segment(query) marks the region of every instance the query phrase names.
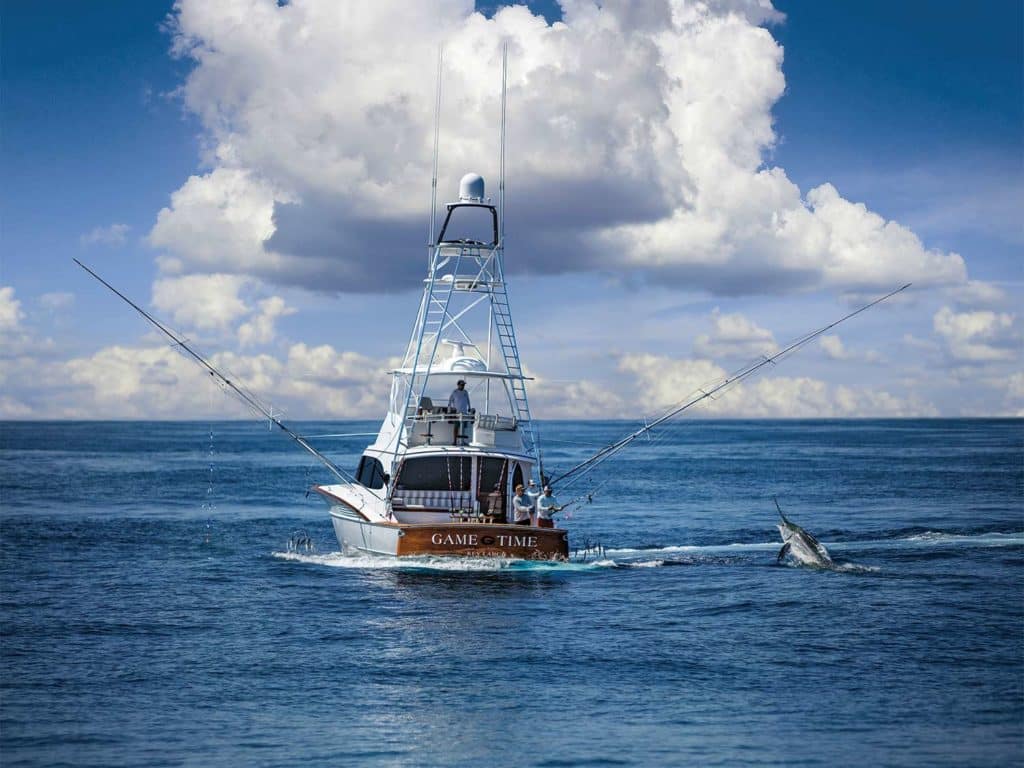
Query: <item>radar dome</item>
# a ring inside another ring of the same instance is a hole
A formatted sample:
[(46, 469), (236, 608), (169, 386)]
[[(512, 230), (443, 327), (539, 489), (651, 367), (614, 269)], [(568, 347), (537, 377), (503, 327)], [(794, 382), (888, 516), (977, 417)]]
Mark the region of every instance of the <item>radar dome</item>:
[(468, 173), (461, 178), (459, 190), (459, 200), (466, 202), (484, 202), (485, 185), (484, 180), (479, 174), (473, 173)]

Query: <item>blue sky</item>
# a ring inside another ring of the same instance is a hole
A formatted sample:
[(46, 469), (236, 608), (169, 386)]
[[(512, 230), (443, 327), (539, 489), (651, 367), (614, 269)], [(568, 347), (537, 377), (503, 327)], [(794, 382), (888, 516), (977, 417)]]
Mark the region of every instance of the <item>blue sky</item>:
[(530, 3), (529, 12), (487, 4), (482, 17), (457, 2), (422, 3), (396, 27), (385, 6), (361, 16), (310, 0), (283, 9), (258, 0), (232, 0), (214, 8), (195, 3), (3, 4), (0, 304), (0, 415), (14, 418), (202, 416), (231, 407), (189, 393), (194, 381), (142, 324), (73, 267), (79, 257), (246, 375), (295, 416), (376, 417), (388, 386), (379, 373), (402, 348), (413, 316), (425, 221), (433, 52), (444, 35), (452, 57), (445, 95), (466, 112), (443, 123), (442, 186), (472, 167), (493, 179), (493, 67), (487, 68), (503, 36), (514, 40), (510, 97), (509, 268), (524, 357), (536, 379), (534, 403), (540, 416), (641, 416), (750, 357), (843, 313), (857, 299), (914, 279), (912, 298), (874, 314), (713, 410), (714, 415), (826, 416), (1011, 414), (1024, 410), (1020, 306), (1022, 290), (1022, 9), (1016, 2), (856, 3), (775, 3), (775, 13), (741, 2), (637, 11), (626, 3)]

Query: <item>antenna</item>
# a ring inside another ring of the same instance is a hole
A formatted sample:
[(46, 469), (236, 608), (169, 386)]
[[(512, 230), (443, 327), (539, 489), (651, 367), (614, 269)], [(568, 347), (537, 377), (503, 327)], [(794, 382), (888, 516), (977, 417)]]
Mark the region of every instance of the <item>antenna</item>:
[(437, 184), (438, 168), (439, 136), (443, 58), (444, 49), (442, 44), (438, 49), (434, 127), (432, 174), (431, 203), (428, 246), (428, 270), (431, 262), (431, 251), (434, 245), (434, 234), (436, 214)]
[(500, 133), (500, 148), (499, 187), (499, 243), (504, 247), (504, 205), (505, 171), (506, 118), (507, 69), (508, 53), (508, 43), (506, 39), (502, 46), (502, 79), (501, 102)]

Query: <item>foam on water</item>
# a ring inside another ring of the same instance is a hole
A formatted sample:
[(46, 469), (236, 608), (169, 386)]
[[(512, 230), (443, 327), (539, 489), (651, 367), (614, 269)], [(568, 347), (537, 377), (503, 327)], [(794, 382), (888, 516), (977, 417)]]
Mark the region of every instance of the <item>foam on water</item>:
[(903, 538), (902, 541), (926, 544), (948, 545), (953, 544), (965, 544), (973, 546), (1019, 546), (1024, 545), (1024, 533), (1007, 533), (995, 532), (976, 534), (957, 534), (938, 531), (927, 531), (923, 533)]
[[(914, 535), (851, 541), (833, 541), (821, 542), (829, 549), (835, 548), (841, 550), (887, 548), (899, 548), (908, 544), (925, 546), (932, 545), (942, 546), (955, 545), (987, 547), (1024, 546), (1024, 532), (1010, 533), (998, 533), (959, 534), (936, 531), (929, 531)], [(659, 547), (611, 548), (604, 550), (607, 555), (641, 555), (681, 553), (688, 554), (716, 554), (746, 552), (775, 551), (782, 545), (781, 541), (699, 545), (668, 545)]]
[(283, 551), (277, 551), (270, 554), (277, 559), (329, 567), (374, 570), (419, 570), (461, 572), (535, 571), (556, 571), (560, 572), (587, 571), (615, 565), (613, 561), (541, 561), (506, 558), (440, 557), (406, 557), (398, 558), (384, 555), (331, 553), (327, 554), (305, 554)]

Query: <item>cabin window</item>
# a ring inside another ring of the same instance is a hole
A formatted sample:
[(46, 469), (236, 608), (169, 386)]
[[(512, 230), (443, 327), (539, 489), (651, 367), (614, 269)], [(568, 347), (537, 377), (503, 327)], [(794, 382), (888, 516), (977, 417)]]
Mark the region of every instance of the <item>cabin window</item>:
[(463, 456), (432, 456), (407, 459), (403, 462), (395, 487), (411, 490), (466, 491), (471, 489), (471, 458)]
[(506, 459), (488, 458), (481, 458), (480, 463), (480, 475), (478, 485), (478, 493), (484, 496), (495, 490), (504, 491), (508, 463)]
[(357, 482), (366, 487), (372, 489), (379, 489), (383, 488), (387, 481), (381, 462), (377, 459), (369, 456), (363, 456), (360, 461), (356, 474), (356, 478)]

